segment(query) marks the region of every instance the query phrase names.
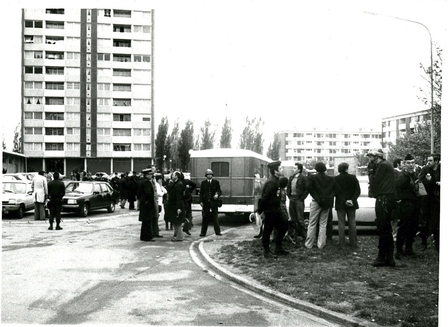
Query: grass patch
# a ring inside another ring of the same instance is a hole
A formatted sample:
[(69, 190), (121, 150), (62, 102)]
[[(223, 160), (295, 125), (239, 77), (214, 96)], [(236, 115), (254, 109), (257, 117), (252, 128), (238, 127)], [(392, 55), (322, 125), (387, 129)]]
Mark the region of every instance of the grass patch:
[(439, 261), (437, 252), (432, 248), (423, 252), (417, 251), (414, 256), (407, 256), (400, 260), (396, 260), (397, 267), (372, 267), (371, 262), (377, 257), (377, 236), (358, 235), (358, 248), (354, 250), (348, 246), (340, 247), (336, 244), (329, 244), (322, 250), (316, 248), (308, 249), (284, 241), (284, 247), (292, 254), (271, 259), (264, 259), (260, 240), (241, 241), (231, 245), (225, 245), (214, 260), (222, 264), (230, 265), (264, 285), (295, 298), (309, 302), (327, 309), (374, 322), (380, 325), (396, 325), (414, 327), (425, 327), (438, 326)]

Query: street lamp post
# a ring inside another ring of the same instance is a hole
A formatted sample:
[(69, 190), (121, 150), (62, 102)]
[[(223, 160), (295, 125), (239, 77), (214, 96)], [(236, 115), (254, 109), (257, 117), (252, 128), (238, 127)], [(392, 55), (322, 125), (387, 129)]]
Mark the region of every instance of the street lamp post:
[(394, 16), (386, 15), (365, 11), (363, 13), (374, 15), (378, 15), (386, 17), (404, 21), (412, 23), (417, 24), (425, 28), (429, 35), (430, 41), (430, 73), (431, 95), (431, 124), (430, 128), (431, 140), (431, 153), (434, 153), (434, 87), (433, 78), (434, 80), (433, 71), (433, 47), (432, 34), (427, 26), (420, 22), (403, 18)]

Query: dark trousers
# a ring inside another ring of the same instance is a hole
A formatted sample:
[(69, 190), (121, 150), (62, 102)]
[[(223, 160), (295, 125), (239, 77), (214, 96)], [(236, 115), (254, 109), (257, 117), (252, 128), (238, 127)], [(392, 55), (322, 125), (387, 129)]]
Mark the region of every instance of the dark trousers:
[(432, 234), (434, 238), (435, 244), (437, 251), (439, 251), (440, 226), (440, 203), (438, 199), (434, 198), (430, 200), (430, 205), (429, 203), (430, 208), (429, 223), (428, 221), (429, 230), (428, 234), (430, 235)]
[(283, 217), (280, 209), (269, 212), (265, 212), (265, 215), (263, 231), (262, 242), (264, 249), (269, 249), (270, 237), (274, 227), (277, 231), (277, 235), (275, 239), (276, 245), (276, 249), (281, 249), (282, 245), (283, 239), (288, 229), (288, 221), (285, 219)]
[(215, 234), (219, 234), (221, 233), (219, 224), (218, 219), (218, 208), (215, 206), (210, 206), (210, 204), (206, 204), (204, 203), (202, 211), (202, 220), (201, 235), (206, 235), (208, 227), (209, 222), (213, 222), (213, 223)]
[(418, 201), (402, 200), (400, 205), (401, 207), (401, 215), (397, 235), (397, 252), (402, 252), (403, 245), (405, 245), (405, 249), (409, 251), (412, 250), (414, 240), (418, 227), (419, 214), (420, 206)]
[(378, 245), (379, 252), (378, 253), (378, 258), (383, 259), (393, 259), (394, 245), (391, 221), (392, 223), (392, 216), (395, 200), (393, 195), (381, 195), (376, 198), (375, 209), (377, 228), (379, 244)]
[(52, 226), (54, 222), (54, 219), (56, 219), (56, 224), (59, 225), (61, 220), (62, 201), (53, 202), (49, 201), (51, 202), (48, 202), (48, 206), (50, 213), (49, 218), (49, 222)]
[(140, 240), (144, 241), (148, 241), (152, 239), (153, 237), (151, 222), (148, 220), (144, 220), (146, 221), (142, 221), (140, 237)]

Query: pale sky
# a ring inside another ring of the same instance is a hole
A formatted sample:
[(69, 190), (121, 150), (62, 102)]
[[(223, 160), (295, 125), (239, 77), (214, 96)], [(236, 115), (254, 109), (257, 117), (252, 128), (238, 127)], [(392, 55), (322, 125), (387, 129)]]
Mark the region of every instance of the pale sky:
[[(140, 8), (155, 9), (155, 94), (154, 98), (156, 131), (162, 117), (167, 115), (171, 128), (177, 118), (182, 130), (188, 119), (194, 120), (195, 133), (199, 132), (206, 118), (217, 127), (217, 141), (226, 115), (232, 119), (234, 132), (233, 141), (236, 146), (246, 117), (262, 117), (265, 122), (265, 151), (276, 131), (298, 127), (366, 127), (380, 129), (381, 118), (403, 113), (427, 109), (417, 97), (420, 87), (430, 89), (423, 79), (419, 63), (429, 66), (430, 58), (429, 33), (420, 25), (388, 17), (394, 16), (423, 23), (430, 29), (434, 42), (442, 46), (442, 36), (447, 34), (443, 15), (447, 13), (447, 1), (248, 1), (126, 1), (128, 8)], [(11, 146), (13, 132), (20, 120), (20, 20), (22, 7), (36, 7), (35, 1), (8, 1), (4, 12), (3, 31), (9, 30), (3, 41), (12, 47), (2, 53), (3, 63), (8, 62), (6, 78), (2, 79), (2, 91), (8, 100), (8, 114), (2, 121), (9, 151)], [(76, 1), (78, 7), (121, 8), (121, 2), (106, 1)], [(39, 7), (60, 7), (62, 3), (53, 1), (39, 1)], [(375, 17), (363, 11), (378, 13)]]

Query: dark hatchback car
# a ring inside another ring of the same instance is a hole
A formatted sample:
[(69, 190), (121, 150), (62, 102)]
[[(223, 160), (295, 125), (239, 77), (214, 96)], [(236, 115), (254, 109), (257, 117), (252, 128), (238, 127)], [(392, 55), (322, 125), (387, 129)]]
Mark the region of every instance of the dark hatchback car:
[(90, 211), (101, 209), (107, 209), (108, 212), (114, 212), (116, 204), (118, 200), (118, 193), (112, 188), (108, 182), (98, 181), (71, 181), (66, 185), (65, 194), (63, 199), (62, 212), (77, 212), (79, 216), (86, 217)]

